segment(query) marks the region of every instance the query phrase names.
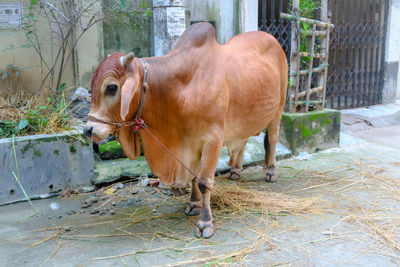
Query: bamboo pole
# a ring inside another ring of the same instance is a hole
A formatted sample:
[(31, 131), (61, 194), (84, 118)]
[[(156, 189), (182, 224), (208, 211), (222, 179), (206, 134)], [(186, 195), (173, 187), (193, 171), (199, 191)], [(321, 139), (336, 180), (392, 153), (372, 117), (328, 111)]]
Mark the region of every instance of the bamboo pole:
[(321, 100), (314, 100), (307, 102), (305, 101), (300, 101), (294, 102), (294, 105), (301, 105), (305, 106), (308, 103), (310, 105), (319, 105), (323, 104), (323, 101)]
[[(310, 95), (311, 94), (323, 91), (324, 87), (323, 89), (323, 86), (319, 86), (315, 88), (308, 90), (310, 91)], [(306, 91), (302, 91), (304, 92), (300, 92), (298, 95), (299, 98), (302, 97), (306, 96)], [(293, 98), (296, 96), (292, 95), (289, 97)]]
[[(322, 109), (323, 109), (325, 105), (326, 93), (327, 86), (328, 72), (329, 58), (328, 55), (325, 59), (325, 65), (328, 67), (326, 67), (324, 72), (323, 75), (319, 75), (321, 76), (321, 78), (319, 82), (323, 87), (322, 97), (323, 103)], [(326, 48), (325, 48), (327, 55), (329, 51), (329, 50), (330, 30), (331, 29), (327, 29), (327, 33), (326, 42), (328, 44)]]
[[(294, 12), (296, 16), (296, 32), (295, 30), (296, 38), (296, 49), (293, 53), (298, 53), (296, 57), (296, 69), (298, 72), (296, 75), (296, 92), (295, 101), (297, 102), (299, 97), (298, 96), (300, 84), (300, 76), (299, 72), (301, 67), (300, 65), (301, 63), (301, 59), (299, 55), (300, 50), (301, 46), (300, 24), (300, 12), (299, 1), (293, 1), (293, 6), (295, 7)], [(297, 107), (295, 104), (295, 108)]]
[[(312, 19), (300, 17), (300, 22), (303, 22), (309, 24), (314, 24), (320, 27), (325, 28), (334, 28), (334, 25), (327, 22), (324, 22)], [(280, 16), (283, 19), (285, 19), (293, 21), (297, 21), (297, 19), (296, 15), (287, 14), (285, 13), (281, 13)]]
[[(318, 53), (314, 53), (313, 56), (315, 58), (326, 58), (327, 56), (326, 54)], [(311, 55), (311, 53), (309, 52), (301, 52), (299, 53), (298, 53), (300, 57), (310, 57)]]
[(313, 34), (311, 40), (310, 46), (310, 50), (311, 58), (309, 64), (309, 68), (308, 79), (306, 89), (307, 90), (306, 95), (306, 103), (305, 112), (308, 112), (309, 110), (309, 106), (308, 102), (310, 101), (310, 92), (312, 80), (312, 76), (313, 74), (312, 69), (313, 71), (314, 55), (315, 37), (316, 37), (315, 34), (317, 25), (315, 24), (313, 24)]
[[(327, 33), (325, 29), (324, 31), (316, 31), (315, 35), (317, 36), (321, 36), (325, 37)], [(307, 36), (312, 36), (313, 32), (311, 31), (307, 31), (301, 30), (301, 33)]]
[[(289, 93), (295, 95), (295, 101), (299, 100), (298, 99), (297, 95), (298, 93), (299, 83), (299, 79), (300, 65), (299, 67), (300, 59), (297, 54), (299, 50), (300, 46), (300, 35), (298, 34), (300, 29), (300, 25), (299, 21), (295, 21), (291, 23), (291, 43), (290, 66), (290, 88)], [(299, 18), (299, 0), (293, 0), (292, 10), (295, 15)], [(293, 103), (293, 99), (291, 97), (289, 100), (289, 111), (292, 113), (296, 111)]]
[[(320, 65), (320, 66), (313, 68), (312, 72), (314, 73), (318, 73), (323, 72), (326, 67), (324, 65)], [(298, 73), (300, 73), (300, 75), (307, 75), (309, 72), (309, 70), (302, 70)], [(294, 74), (296, 74), (295, 72)]]
[[(323, 87), (323, 91), (318, 94), (319, 99), (323, 98), (322, 99), (323, 103), (321, 107), (321, 109), (323, 109), (325, 105), (326, 91), (327, 81), (328, 75), (329, 53), (329, 48), (330, 32), (331, 28), (327, 27), (329, 28), (326, 28), (326, 34), (325, 38), (322, 39), (321, 44), (320, 50), (321, 54), (325, 54), (326, 56), (324, 62), (325, 67), (326, 65), (324, 72), (318, 74), (318, 84)], [(321, 0), (321, 18), (319, 18), (323, 21), (329, 22), (328, 15), (328, 0)]]

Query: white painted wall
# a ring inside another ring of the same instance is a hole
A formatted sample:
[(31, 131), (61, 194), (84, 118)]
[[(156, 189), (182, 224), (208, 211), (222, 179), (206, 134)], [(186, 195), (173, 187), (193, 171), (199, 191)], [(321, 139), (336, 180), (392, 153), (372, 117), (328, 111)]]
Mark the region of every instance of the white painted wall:
[(190, 22), (207, 21), (214, 22), (215, 26), (217, 42), (221, 44), (225, 43), (229, 39), (234, 36), (235, 33), (234, 24), (236, 0), (191, 0), (187, 2), (187, 7), (191, 14)]
[[(388, 30), (387, 43), (388, 41), (386, 56), (386, 62), (400, 62), (400, 0), (392, 0), (391, 5), (390, 14), (388, 23)], [(399, 72), (397, 80), (396, 97), (398, 100), (400, 97), (400, 66), (399, 68)]]
[(241, 0), (240, 3), (240, 23), (239, 27), (241, 33), (246, 32), (253, 31), (257, 31), (258, 29), (258, 1), (256, 0)]
[(220, 44), (224, 44), (226, 42), (232, 37), (235, 35), (234, 25), (235, 7), (235, 1), (229, 0), (220, 0), (215, 2), (217, 2), (217, 10), (220, 10), (219, 11), (217, 15), (217, 28), (218, 26), (219, 35), (217, 36), (218, 40), (217, 40)]
[(186, 6), (191, 14), (190, 21), (214, 21), (217, 35), (217, 42), (221, 44), (225, 43), (227, 41), (237, 33), (236, 31), (242, 32), (255, 31), (258, 29), (258, 0), (186, 0)]

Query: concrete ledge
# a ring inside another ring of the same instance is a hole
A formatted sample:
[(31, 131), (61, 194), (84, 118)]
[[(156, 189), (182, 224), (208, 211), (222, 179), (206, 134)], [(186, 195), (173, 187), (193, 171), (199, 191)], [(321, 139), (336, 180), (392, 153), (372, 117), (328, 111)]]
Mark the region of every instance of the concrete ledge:
[(94, 164), (92, 146), (80, 135), (80, 131), (48, 135), (39, 135), (20, 137), (15, 137), (15, 146), (19, 169), (17, 171), (13, 150), (12, 138), (0, 139), (0, 176), (1, 180), (0, 195), (0, 204), (8, 203), (23, 200), (25, 197), (20, 187), (13, 176), (12, 172), (20, 174), (20, 181), (29, 197), (36, 198), (41, 196), (51, 195), (63, 189), (83, 185), (88, 185), (93, 174)]
[[(95, 163), (95, 169), (96, 175), (94, 176), (93, 183), (97, 185), (101, 184), (114, 182), (123, 177), (137, 177), (141, 175), (147, 175), (151, 177), (152, 173), (144, 157), (142, 156), (136, 160), (122, 159), (119, 160), (99, 161)], [(264, 157), (263, 136), (259, 136), (255, 137), (251, 137), (247, 144), (244, 155), (244, 166), (249, 166), (262, 163), (264, 162)], [(216, 172), (219, 173), (223, 173), (230, 170), (228, 153), (226, 148), (224, 147), (221, 152), (221, 153)], [(277, 149), (277, 159), (281, 159), (289, 157), (292, 152), (281, 144), (278, 144)]]
[(280, 126), (280, 141), (291, 150), (292, 150), (294, 155), (304, 152), (313, 153), (322, 150), (339, 146), (340, 132), (340, 112), (336, 110), (324, 109), (326, 110), (303, 113), (283, 113), (282, 120)]

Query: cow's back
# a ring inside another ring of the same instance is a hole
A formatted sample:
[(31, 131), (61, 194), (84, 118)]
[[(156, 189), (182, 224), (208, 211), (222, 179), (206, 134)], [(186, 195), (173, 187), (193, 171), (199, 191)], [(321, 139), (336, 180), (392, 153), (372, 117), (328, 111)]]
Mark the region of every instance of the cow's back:
[(276, 116), (282, 108), (285, 102), (287, 83), (287, 63), (285, 53), (276, 39), (267, 33), (261, 32), (251, 32), (238, 35), (229, 40), (225, 45), (221, 46), (220, 68), (224, 68), (229, 92), (229, 107), (226, 117), (227, 139), (245, 138), (258, 133), (270, 123)]

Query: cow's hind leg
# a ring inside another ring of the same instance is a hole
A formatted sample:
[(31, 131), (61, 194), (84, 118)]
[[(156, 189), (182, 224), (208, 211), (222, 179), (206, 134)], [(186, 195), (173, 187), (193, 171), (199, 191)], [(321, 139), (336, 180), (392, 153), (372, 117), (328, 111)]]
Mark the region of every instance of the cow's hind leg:
[(211, 192), (213, 188), (214, 176), (220, 154), (221, 150), (223, 137), (219, 136), (212, 137), (213, 140), (206, 143), (203, 148), (201, 158), (201, 168), (199, 176), (198, 187), (201, 193), (202, 197), (202, 206), (200, 211), (200, 215), (198, 223), (195, 228), (195, 234), (197, 237), (210, 238), (214, 233), (214, 228), (211, 209), (210, 202)]
[(265, 168), (267, 169), (266, 176), (266, 181), (269, 182), (275, 182), (277, 181), (277, 177), (276, 156), (275, 154), (276, 150), (276, 146), (279, 139), (279, 127), (281, 116), (278, 116), (268, 125), (264, 140), (265, 156)]
[(248, 139), (244, 139), (246, 140), (237, 140), (239, 141), (232, 143), (234, 144), (230, 144), (228, 148), (230, 156), (230, 161), (229, 163), (232, 168), (228, 174), (228, 177), (233, 180), (239, 179), (242, 171), (243, 169), (243, 160), (244, 152)]
[(194, 180), (192, 182), (192, 190), (191, 195), (190, 202), (187, 207), (185, 211), (185, 214), (191, 216), (199, 215), (201, 210), (202, 204), (202, 196), (198, 186), (198, 181)]

